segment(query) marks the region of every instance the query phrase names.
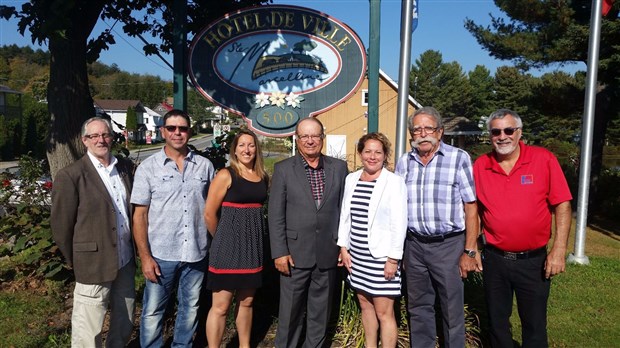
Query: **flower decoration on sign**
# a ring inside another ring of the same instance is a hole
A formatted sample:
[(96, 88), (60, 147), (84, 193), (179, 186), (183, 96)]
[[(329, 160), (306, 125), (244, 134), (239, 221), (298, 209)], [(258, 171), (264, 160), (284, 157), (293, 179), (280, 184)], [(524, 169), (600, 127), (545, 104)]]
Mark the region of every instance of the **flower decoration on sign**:
[(272, 105), (279, 107), (283, 107), (285, 104), (285, 100), (286, 94), (285, 94), (278, 91), (276, 92), (275, 92), (269, 97), (269, 101), (270, 99)]
[(300, 104), (304, 99), (304, 98), (292, 92), (287, 96), (286, 97), (287, 105), (292, 107), (295, 108), (300, 108)]
[(259, 93), (261, 94), (256, 95), (255, 99), (256, 107), (257, 108), (261, 108), (265, 106), (270, 104), (269, 100), (269, 96), (263, 92)]
[(293, 92), (286, 94), (278, 91), (271, 94), (267, 94), (263, 92), (255, 96), (255, 108), (258, 109), (271, 105), (279, 107), (283, 109), (287, 106), (294, 108), (300, 108), (300, 103), (306, 99)]

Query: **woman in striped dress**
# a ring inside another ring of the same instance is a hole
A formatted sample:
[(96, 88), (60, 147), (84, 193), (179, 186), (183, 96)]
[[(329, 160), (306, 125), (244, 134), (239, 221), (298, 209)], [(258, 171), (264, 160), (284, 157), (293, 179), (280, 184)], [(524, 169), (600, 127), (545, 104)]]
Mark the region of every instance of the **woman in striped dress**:
[(349, 272), (348, 281), (357, 294), (361, 307), (366, 346), (377, 347), (379, 342), (379, 331), (382, 347), (395, 347), (397, 343), (397, 326), (394, 313), (394, 301), (401, 293), (400, 261), (402, 257), (407, 224), (407, 192), (403, 179), (385, 168), (390, 152), (390, 143), (385, 135), (378, 133), (370, 133), (362, 137), (358, 142), (357, 150), (362, 160), (363, 168), (347, 176), (341, 212), (338, 235), (338, 244), (341, 248), (339, 261)]

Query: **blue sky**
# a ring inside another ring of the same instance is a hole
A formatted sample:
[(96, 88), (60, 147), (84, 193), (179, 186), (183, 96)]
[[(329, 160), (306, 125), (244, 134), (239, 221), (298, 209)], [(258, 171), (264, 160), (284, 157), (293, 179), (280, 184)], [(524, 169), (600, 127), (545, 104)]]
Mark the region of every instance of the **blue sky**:
[[(444, 62), (458, 61), (465, 72), (472, 71), (477, 64), (486, 66), (493, 74), (498, 66), (513, 65), (508, 61), (500, 61), (491, 57), (463, 27), (465, 19), (469, 18), (480, 24), (486, 25), (490, 23), (489, 12), (499, 17), (501, 13), (492, 0), (419, 0), (419, 25), (413, 34), (411, 64), (415, 63), (422, 53), (430, 49), (442, 52)], [(172, 71), (155, 56), (144, 57), (141, 41), (124, 35), (120, 25), (114, 28), (117, 43), (101, 55), (100, 60), (107, 64), (116, 64), (123, 70), (135, 73), (156, 75), (168, 80), (172, 80)], [(311, 8), (325, 13), (343, 22), (354, 29), (368, 48), (369, 16), (369, 0), (275, 0), (273, 4), (287, 4)], [(381, 0), (380, 66), (392, 79), (397, 80), (400, 49), (400, 22), (401, 0)], [(0, 45), (16, 44), (21, 46), (32, 45), (29, 37), (25, 38), (18, 34), (16, 21), (0, 20)], [(578, 70), (585, 70), (585, 64), (579, 63), (560, 69), (571, 73)], [(0, 4), (20, 7), (26, 0), (0, 0)], [(109, 27), (107, 23), (99, 22), (93, 33), (97, 33)], [(552, 67), (543, 71), (529, 71), (535, 76), (557, 68)], [(172, 56), (165, 56), (168, 62), (172, 63)]]

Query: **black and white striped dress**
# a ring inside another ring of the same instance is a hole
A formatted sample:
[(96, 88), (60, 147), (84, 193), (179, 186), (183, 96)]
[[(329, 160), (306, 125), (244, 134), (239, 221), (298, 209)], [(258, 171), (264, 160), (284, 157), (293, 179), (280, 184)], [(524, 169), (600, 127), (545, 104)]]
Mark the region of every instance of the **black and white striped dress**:
[(401, 292), (400, 265), (393, 280), (386, 280), (384, 276), (384, 269), (387, 257), (374, 258), (370, 253), (368, 243), (368, 209), (370, 200), (376, 181), (363, 181), (359, 180), (357, 184), (351, 199), (351, 211), (350, 252), (352, 260), (352, 270), (348, 277), (351, 287), (358, 291), (362, 291), (371, 295), (380, 296), (400, 296)]

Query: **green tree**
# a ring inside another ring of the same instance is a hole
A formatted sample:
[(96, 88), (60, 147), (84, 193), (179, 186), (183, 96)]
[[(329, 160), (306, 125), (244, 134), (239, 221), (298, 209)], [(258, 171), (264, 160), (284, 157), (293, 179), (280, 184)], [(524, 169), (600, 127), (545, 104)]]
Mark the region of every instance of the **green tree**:
[(472, 116), (472, 120), (476, 120), (483, 116), (487, 116), (496, 109), (496, 100), (494, 88), (494, 78), (490, 75), (490, 71), (485, 67), (481, 65), (477, 65), (474, 69), (468, 73), (468, 77), (471, 88), (471, 106), (470, 115)]
[(534, 96), (533, 91), (538, 82), (536, 78), (529, 74), (524, 74), (514, 67), (503, 66), (498, 68), (495, 73), (495, 81), (494, 88), (497, 105), (501, 108), (508, 108), (513, 110), (520, 114), (524, 122), (537, 116), (531, 109), (532, 102)]
[(25, 57), (20, 56), (10, 59), (9, 62), (10, 72), (8, 78), (10, 87), (16, 90), (24, 90), (28, 85), (31, 80), (43, 74), (45, 74), (44, 67), (28, 61)]
[[(160, 44), (146, 44), (144, 50), (148, 55), (160, 51), (170, 52), (173, 41), (173, 12), (170, 8), (172, 4), (172, 0), (103, 0), (81, 1), (31, 0), (21, 6), (19, 10), (12, 6), (0, 5), (0, 18), (7, 19), (14, 18), (18, 19), (18, 30), (23, 35), (28, 29), (34, 42), (41, 44), (45, 42), (50, 50), (50, 79), (47, 98), (51, 119), (47, 152), (52, 176), (60, 169), (78, 159), (85, 151), (79, 135), (82, 122), (95, 114), (92, 97), (89, 89), (87, 63), (96, 61), (101, 51), (115, 43), (113, 31), (109, 30), (91, 35), (98, 19), (124, 23), (123, 32), (135, 36), (146, 32), (155, 37), (161, 39)], [(240, 8), (267, 2), (262, 0), (208, 1), (202, 0), (189, 3), (187, 11), (187, 27), (189, 33), (198, 33), (203, 25), (230, 11)], [(162, 17), (162, 22), (154, 15), (160, 13)]]
[(212, 103), (203, 97), (196, 91), (192, 89), (193, 90), (188, 91), (188, 112), (191, 117), (195, 127), (195, 131), (197, 132), (207, 120), (213, 117), (213, 113), (207, 110), (208, 108), (213, 106), (213, 103)]
[(32, 94), (32, 97), (38, 101), (45, 101), (47, 94), (47, 89), (49, 81), (49, 75), (46, 73), (35, 77), (31, 79), (26, 89)]
[(441, 53), (433, 50), (427, 50), (421, 54), (412, 66), (410, 76), (410, 93), (414, 95), (416, 99), (424, 106), (432, 106), (436, 103), (435, 99), (439, 94), (439, 87), (436, 82), (438, 78), (443, 60)]
[(133, 139), (135, 142), (137, 129), (138, 129), (137, 116), (135, 109), (131, 107), (127, 107), (125, 127), (128, 133), (133, 132)]
[(432, 106), (438, 109), (444, 117), (468, 116), (469, 112), (471, 97), (471, 89), (467, 77), (459, 63), (456, 62), (444, 63), (440, 51), (429, 50), (421, 54), (412, 67), (410, 79), (410, 93), (416, 95), (416, 99), (424, 106)]
[(14, 159), (16, 154), (21, 154), (21, 136), (22, 136), (20, 120), (15, 118), (8, 118), (0, 114), (0, 159), (5, 160), (9, 160)]
[(0, 57), (0, 81), (6, 81), (9, 79), (10, 71), (10, 66), (7, 59), (1, 56)]
[[(513, 61), (519, 68), (526, 69), (569, 64), (575, 62), (587, 62), (592, 0), (556, 1), (506, 0), (495, 0), (495, 4), (508, 16), (508, 20), (491, 16), (492, 21), (490, 26), (479, 25), (470, 19), (466, 20), (465, 27), (492, 56), (500, 59)], [(606, 131), (609, 124), (620, 117), (620, 80), (617, 75), (620, 70), (620, 20), (619, 16), (620, 2), (615, 1), (611, 10), (602, 20), (600, 42), (597, 96), (596, 101), (596, 115), (594, 124), (590, 202), (597, 205), (596, 195), (598, 178), (601, 172), (603, 148), (606, 140)]]
[(23, 116), (24, 120), (23, 125), (23, 137), (22, 142), (23, 154), (30, 153), (35, 159), (45, 159), (46, 155), (46, 142), (49, 125), (49, 114), (47, 108), (47, 104), (40, 101), (39, 97), (28, 94), (23, 94)]
[(584, 74), (580, 73), (573, 76), (563, 72), (551, 72), (540, 77), (539, 82), (533, 91), (532, 106), (540, 116), (535, 119), (530, 119), (527, 126), (536, 136), (533, 140), (540, 143), (544, 143), (546, 139), (554, 139), (555, 141), (574, 142), (580, 130), (584, 90)]

